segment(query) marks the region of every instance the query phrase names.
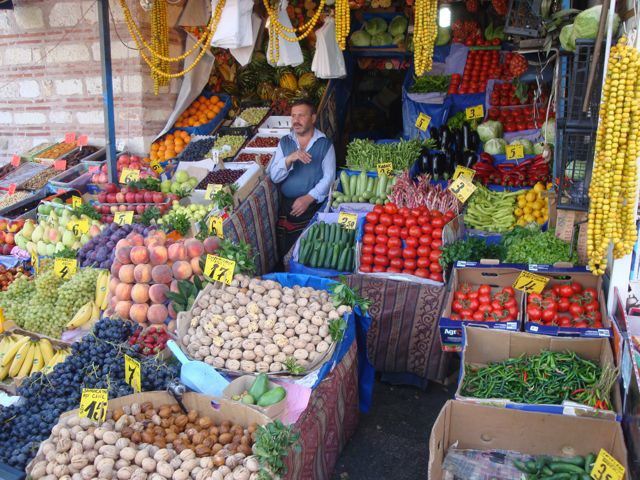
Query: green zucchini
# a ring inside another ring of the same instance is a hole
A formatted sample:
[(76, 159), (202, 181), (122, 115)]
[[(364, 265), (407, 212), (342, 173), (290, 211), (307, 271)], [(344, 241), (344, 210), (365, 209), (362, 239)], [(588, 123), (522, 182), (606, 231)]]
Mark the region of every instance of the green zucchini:
[(336, 270), (340, 271), (345, 271), (345, 267), (348, 256), (348, 249), (343, 249), (340, 255)]
[(267, 407), (275, 404), (281, 401), (286, 397), (286, 391), (283, 387), (279, 386), (268, 391), (262, 395), (260, 397), (257, 401), (257, 405), (261, 407)]
[(366, 187), (367, 175), (365, 171), (361, 171), (359, 175), (357, 187), (355, 194), (360, 195), (365, 191)]
[(327, 246), (327, 250), (325, 256), (322, 267), (325, 268), (330, 268), (333, 253), (333, 249), (332, 244), (328, 244)]
[(367, 180), (366, 189), (364, 190), (368, 191), (373, 190), (374, 182), (374, 177), (367, 176)]
[(345, 195), (351, 195), (350, 184), (349, 177), (346, 171), (342, 171), (340, 175), (340, 179), (342, 187), (342, 189)]
[(376, 196), (379, 197), (383, 196), (386, 190), (387, 186), (388, 179), (387, 175), (383, 173), (379, 177), (379, 181), (378, 188), (376, 191)]
[(346, 249), (347, 253), (347, 258), (345, 264), (344, 271), (352, 271), (351, 262), (352, 264), (353, 258), (353, 252), (351, 248), (347, 248), (349, 249)]
[(340, 254), (340, 245), (337, 243), (333, 245), (333, 248), (331, 262), (329, 269), (330, 268), (335, 270), (336, 269)]
[(327, 244), (326, 243), (322, 243), (319, 249), (318, 260), (317, 265), (316, 263), (315, 268), (321, 268), (324, 263), (324, 259), (326, 255), (327, 248)]
[(301, 239), (300, 246), (298, 256), (298, 262), (302, 264), (305, 264), (306, 258), (305, 256), (308, 250), (308, 246), (310, 244), (305, 240), (307, 239), (303, 239), (302, 241)]
[(319, 249), (314, 247), (310, 257), (310, 262), (309, 260), (308, 266), (314, 268), (317, 266), (319, 253)]
[(349, 195), (347, 196), (351, 197), (356, 194), (357, 189), (357, 185), (359, 177), (358, 175), (350, 175), (349, 178), (350, 186), (349, 191)]

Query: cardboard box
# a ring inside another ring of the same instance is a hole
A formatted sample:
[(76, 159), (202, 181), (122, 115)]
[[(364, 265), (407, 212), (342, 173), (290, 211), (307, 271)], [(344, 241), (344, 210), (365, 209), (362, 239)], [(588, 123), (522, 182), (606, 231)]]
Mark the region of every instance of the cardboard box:
[(496, 322), (480, 322), (469, 320), (451, 320), (453, 296), (461, 283), (467, 283), (476, 288), (483, 283), (492, 286), (492, 295), (498, 292), (504, 287), (511, 287), (522, 270), (498, 265), (477, 264), (470, 266), (461, 267), (459, 262), (452, 270), (448, 291), (444, 301), (444, 306), (439, 323), (439, 328), (443, 349), (447, 351), (461, 351), (462, 347), (464, 326), (471, 325), (486, 329), (497, 329), (515, 331), (520, 331), (523, 319), (523, 307), (524, 293), (517, 290), (515, 295), (519, 312), (516, 321)]
[[(233, 380), (223, 391), (223, 398), (231, 401), (237, 403), (245, 404), (239, 401), (233, 400), (232, 397), (236, 395), (240, 395), (249, 390), (256, 380), (256, 377), (251, 375), (244, 375)], [(261, 407), (257, 405), (246, 405), (258, 411), (272, 419), (276, 419), (282, 416), (285, 410), (286, 404), (286, 396), (281, 401), (267, 407)], [(269, 391), (279, 385), (269, 380), (268, 385)]]
[(565, 405), (527, 404), (513, 402), (508, 399), (484, 399), (463, 396), (462, 392), (465, 376), (465, 366), (486, 366), (491, 363), (500, 362), (523, 355), (537, 355), (546, 350), (557, 352), (572, 351), (585, 359), (590, 360), (602, 367), (606, 365), (615, 368), (615, 362), (608, 338), (593, 339), (552, 337), (525, 333), (477, 328), (465, 328), (465, 338), (457, 390), (455, 395), (455, 399), (476, 403), (516, 409), (558, 414), (582, 416), (597, 416), (603, 418), (615, 419), (622, 413), (622, 404), (618, 384), (613, 385), (611, 398), (614, 410), (602, 410), (570, 402)]
[(509, 450), (534, 455), (573, 456), (599, 452), (603, 448), (623, 465), (628, 473), (627, 451), (622, 430), (620, 424), (612, 420), (552, 415), (548, 414), (506, 409), (500, 409), (453, 400), (448, 400), (438, 416), (431, 431), (429, 442), (429, 462), (427, 478), (435, 480), (443, 479), (442, 464), (449, 448), (489, 450)]
[[(531, 333), (544, 335), (599, 338), (608, 338), (612, 336), (611, 320), (607, 311), (607, 303), (603, 291), (603, 280), (602, 276), (596, 276), (584, 268), (578, 267), (570, 269), (545, 266), (547, 268), (538, 268), (529, 270), (536, 273), (550, 278), (549, 282), (545, 288), (551, 288), (557, 285), (567, 285), (574, 281), (579, 283), (585, 288), (595, 288), (598, 293), (598, 299), (600, 306), (600, 311), (604, 328), (583, 328), (565, 327), (545, 325), (529, 321), (525, 307), (525, 316), (524, 331)], [(525, 302), (528, 302), (528, 294), (525, 298)]]

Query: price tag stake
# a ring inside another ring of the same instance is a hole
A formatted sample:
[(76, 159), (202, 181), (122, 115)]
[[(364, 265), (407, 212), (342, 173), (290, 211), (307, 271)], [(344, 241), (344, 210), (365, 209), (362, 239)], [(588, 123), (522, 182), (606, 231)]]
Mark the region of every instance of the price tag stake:
[(215, 280), (230, 285), (233, 278), (236, 262), (228, 259), (213, 255), (208, 254), (206, 258), (205, 266), (203, 274)]
[(93, 389), (83, 388), (80, 403), (78, 415), (81, 417), (85, 417), (97, 422), (103, 422), (106, 420), (108, 403), (108, 390), (104, 389)]
[(419, 113), (415, 123), (416, 128), (424, 132), (428, 129), (431, 119), (432, 118), (424, 113)]
[(141, 367), (140, 362), (125, 354), (124, 358), (125, 362), (125, 379), (126, 383), (132, 387), (135, 392), (141, 392)]
[(590, 473), (591, 478), (595, 480), (621, 480), (624, 478), (625, 468), (611, 455), (603, 449), (601, 449), (594, 464), (593, 468)]
[(513, 288), (527, 293), (541, 293), (549, 281), (549, 278), (541, 275), (536, 274), (526, 271), (522, 271), (518, 276), (513, 284)]
[(356, 226), (357, 220), (357, 215), (352, 213), (340, 212), (338, 218), (338, 223), (344, 228), (348, 230), (354, 230)]

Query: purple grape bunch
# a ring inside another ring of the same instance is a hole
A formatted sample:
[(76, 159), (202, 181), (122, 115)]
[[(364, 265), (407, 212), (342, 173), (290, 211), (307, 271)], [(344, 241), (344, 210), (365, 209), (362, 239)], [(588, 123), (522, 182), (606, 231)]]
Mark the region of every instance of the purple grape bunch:
[(110, 269), (115, 257), (115, 248), (118, 241), (132, 232), (139, 233), (145, 236), (152, 227), (146, 227), (140, 224), (124, 225), (121, 226), (115, 223), (111, 223), (98, 235), (90, 240), (79, 250), (77, 258), (81, 267), (87, 267), (92, 266), (98, 268)]

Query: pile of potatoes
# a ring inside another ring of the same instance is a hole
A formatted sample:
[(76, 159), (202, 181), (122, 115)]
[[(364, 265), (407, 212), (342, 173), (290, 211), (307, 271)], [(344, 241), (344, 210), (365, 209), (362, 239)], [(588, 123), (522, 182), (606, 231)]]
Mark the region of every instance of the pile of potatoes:
[(257, 480), (260, 466), (256, 457), (251, 455), (251, 446), (255, 438), (256, 424), (247, 428), (226, 422), (217, 425), (209, 418), (199, 416), (194, 410), (185, 415), (177, 405), (165, 405), (155, 410), (150, 403), (134, 404), (109, 413), (106, 421), (99, 425), (88, 419), (72, 415), (60, 419), (59, 423), (53, 427), (50, 438), (41, 444), (40, 451), (27, 470), (31, 478), (49, 480), (58, 479), (77, 480), (104, 479), (135, 480)]
[(225, 368), (232, 371), (276, 373), (286, 371), (285, 362), (291, 357), (305, 370), (317, 363), (330, 348), (332, 341), (329, 331), (329, 322), (340, 318), (351, 309), (346, 306), (334, 307), (328, 292), (307, 287), (284, 287), (278, 282), (236, 275), (231, 284), (201, 292), (191, 311), (191, 320), (187, 333), (182, 336), (181, 340), (187, 351), (194, 358), (203, 361), (219, 369)]

